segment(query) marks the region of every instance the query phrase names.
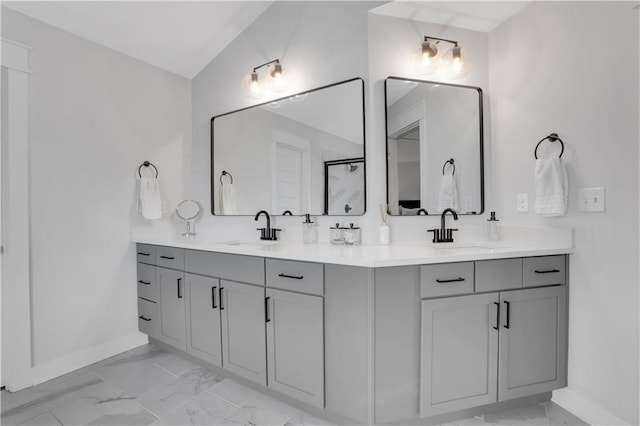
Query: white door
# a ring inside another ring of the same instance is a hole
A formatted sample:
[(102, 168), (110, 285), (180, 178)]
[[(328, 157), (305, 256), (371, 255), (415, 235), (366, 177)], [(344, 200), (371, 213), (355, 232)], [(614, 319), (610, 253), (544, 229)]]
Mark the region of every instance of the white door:
[(282, 214), (285, 210), (289, 210), (295, 215), (302, 214), (302, 168), (303, 154), (300, 150), (278, 143), (276, 145), (276, 166), (275, 175), (276, 185), (274, 189), (274, 202), (272, 214)]

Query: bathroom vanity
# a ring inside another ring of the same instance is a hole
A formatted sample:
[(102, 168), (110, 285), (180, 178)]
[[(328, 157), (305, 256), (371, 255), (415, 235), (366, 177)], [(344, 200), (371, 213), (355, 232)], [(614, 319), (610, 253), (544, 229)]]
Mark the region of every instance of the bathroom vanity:
[(507, 248), (449, 244), (445, 249), (429, 243), (408, 243), (404, 245), (342, 247), (293, 243), (202, 243), (186, 239), (178, 240), (140, 240), (137, 245), (139, 329), (151, 339), (191, 355), (222, 372), (251, 381), (265, 391), (301, 402), (305, 408), (314, 407), (333, 420), (362, 424), (410, 422), (480, 406), (542, 394), (566, 386), (568, 247), (543, 248), (527, 246)]

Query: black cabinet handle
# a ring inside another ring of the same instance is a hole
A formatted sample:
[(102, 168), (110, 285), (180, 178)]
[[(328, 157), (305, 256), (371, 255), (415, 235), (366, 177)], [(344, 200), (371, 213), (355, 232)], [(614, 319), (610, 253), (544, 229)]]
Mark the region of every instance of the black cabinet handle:
[(220, 310), (224, 310), (225, 309), (223, 303), (224, 299), (223, 298), (223, 292), (224, 288), (222, 287), (220, 287), (219, 292), (219, 302)]
[(184, 298), (183, 297), (181, 289), (181, 284), (182, 278), (178, 278), (177, 281), (177, 295), (178, 299)]
[(218, 286), (213, 286), (211, 289), (212, 305), (212, 309), (216, 309), (217, 307), (215, 299), (215, 295), (217, 287)]
[(538, 274), (556, 273), (560, 272), (560, 270), (556, 269), (553, 269), (549, 270), (535, 270), (534, 272)]
[(170, 260), (174, 260), (175, 258), (176, 257), (165, 256), (161, 255), (160, 258)]
[(465, 281), (465, 279), (461, 277), (454, 279), (446, 279), (440, 280), (442, 279), (436, 279), (436, 282), (439, 283), (445, 283), (456, 282), (460, 282)]
[(265, 300), (265, 320), (267, 323), (271, 321), (270, 317), (269, 319), (268, 309), (269, 305), (269, 301), (270, 297), (266, 297)]
[(495, 330), (499, 330), (500, 322), (500, 305), (498, 302), (494, 302), (494, 305), (496, 305), (496, 325), (493, 327), (491, 327)]
[(290, 275), (282, 273), (281, 273), (277, 276), (284, 278), (288, 278), (293, 279), (300, 280), (304, 278), (304, 276), (298, 276)]
[(138, 255), (145, 256), (150, 256), (150, 253), (138, 252), (137, 253)]
[(150, 282), (146, 282), (142, 280), (138, 280), (138, 284), (139, 283), (146, 285), (150, 285), (152, 283)]
[(141, 316), (138, 317), (138, 318), (143, 320), (144, 321), (148, 322), (152, 320), (149, 318), (145, 318), (145, 317), (141, 315)]
[(506, 322), (504, 326), (505, 329), (509, 329), (510, 327), (510, 302), (506, 301), (504, 301), (504, 302), (506, 306)]

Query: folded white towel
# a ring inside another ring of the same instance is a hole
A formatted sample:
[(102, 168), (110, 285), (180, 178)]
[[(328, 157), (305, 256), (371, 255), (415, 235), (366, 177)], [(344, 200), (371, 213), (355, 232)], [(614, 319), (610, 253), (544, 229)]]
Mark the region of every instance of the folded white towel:
[(162, 204), (158, 179), (143, 176), (139, 178), (138, 197), (138, 210), (145, 219), (160, 219), (162, 216)]
[(237, 210), (233, 188), (233, 184), (229, 183), (223, 183), (220, 188), (220, 214), (229, 215), (237, 214)]
[(442, 176), (441, 184), (438, 201), (438, 205), (437, 209), (441, 212), (448, 208), (450, 208), (457, 212), (459, 209), (459, 198), (455, 176), (456, 175), (451, 174), (447, 174)]
[(534, 180), (536, 193), (535, 208), (536, 213), (544, 217), (551, 217), (562, 216), (567, 212), (568, 198), (568, 181), (566, 167), (560, 158), (551, 158), (547, 159), (537, 159), (535, 165), (535, 176)]

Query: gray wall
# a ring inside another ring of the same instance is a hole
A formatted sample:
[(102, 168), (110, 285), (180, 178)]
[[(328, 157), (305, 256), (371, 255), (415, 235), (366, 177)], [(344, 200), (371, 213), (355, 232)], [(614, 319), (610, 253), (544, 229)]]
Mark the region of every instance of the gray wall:
[(74, 363), (92, 362), (86, 351), (137, 332), (134, 246), (129, 241), (131, 224), (150, 228), (156, 225), (144, 221), (135, 210), (136, 168), (143, 160), (150, 160), (159, 168), (166, 210), (170, 214), (183, 192), (183, 169), (181, 160), (183, 148), (190, 139), (190, 81), (88, 41), (76, 37), (6, 8), (2, 8), (2, 37), (31, 46), (31, 74), (29, 82), (30, 203), (31, 239), (33, 355), (35, 366), (75, 354)]

